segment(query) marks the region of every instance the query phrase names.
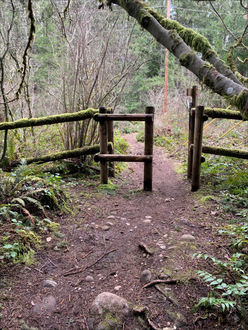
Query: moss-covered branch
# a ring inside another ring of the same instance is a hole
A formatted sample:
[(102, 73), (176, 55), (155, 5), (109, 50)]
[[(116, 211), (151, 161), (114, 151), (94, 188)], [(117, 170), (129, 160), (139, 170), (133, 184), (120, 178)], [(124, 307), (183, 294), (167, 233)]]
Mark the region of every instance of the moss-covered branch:
[[(147, 4), (141, 0), (120, 0), (114, 1), (108, 1), (108, 3), (117, 3), (124, 8), (123, 6), (129, 5), (128, 2), (132, 3), (137, 2), (141, 6), (143, 10), (150, 14), (167, 30), (173, 31), (177, 33), (183, 40), (187, 45), (197, 52), (202, 53), (202, 58), (210, 63), (221, 73), (238, 84), (242, 84), (241, 83), (229, 67), (220, 59), (215, 51), (207, 39), (207, 38), (190, 28), (186, 28), (175, 20), (168, 19), (151, 8)], [(142, 23), (139, 21), (140, 25)]]
[(55, 115), (44, 117), (27, 119), (23, 119), (12, 122), (6, 122), (0, 123), (0, 130), (10, 129), (14, 129), (28, 127), (32, 127), (46, 125), (50, 125), (60, 123), (75, 121), (89, 119), (89, 118), (93, 118), (94, 115), (98, 113), (98, 109), (86, 109), (88, 110), (84, 110), (77, 112), (71, 113), (67, 113)]
[[(78, 148), (73, 150), (70, 150), (52, 154), (34, 158), (29, 158), (25, 159), (27, 165), (28, 164), (35, 163), (40, 164), (52, 161), (60, 160), (65, 159), (76, 158), (80, 157), (84, 155), (93, 155), (100, 152), (100, 147), (97, 143), (97, 145), (90, 146), (86, 146), (82, 148)], [(8, 164), (7, 165), (5, 161), (4, 167), (11, 167), (9, 168), (15, 167), (21, 164), (21, 160), (15, 160), (17, 161), (13, 161)], [(110, 147), (111, 149), (112, 145), (110, 142), (108, 145), (109, 149)]]
[[(184, 37), (191, 46), (188, 46), (186, 42), (179, 36), (176, 29), (171, 28), (171, 30), (166, 29), (160, 21), (159, 17), (155, 18), (154, 12), (148, 8), (146, 4), (140, 0), (108, 0), (107, 4), (111, 5), (113, 3), (122, 7), (127, 11), (129, 15), (135, 18), (140, 24), (146, 30), (161, 44), (165, 47), (175, 56), (181, 61), (179, 62), (197, 76), (200, 80), (202, 82), (216, 93), (227, 99), (228, 103), (235, 105), (240, 111), (243, 118), (248, 118), (248, 89), (232, 76), (228, 77), (228, 73), (221, 73), (215, 62), (211, 65), (196, 54), (193, 48), (197, 49), (197, 47), (205, 47), (205, 56), (209, 62), (211, 57), (216, 55), (205, 45), (201, 44), (202, 40), (200, 36), (184, 32), (183, 30)], [(229, 70), (232, 75), (234, 74)]]
[(236, 157), (234, 158), (248, 159), (248, 151), (243, 150), (231, 149), (222, 148), (218, 147), (206, 146), (202, 146), (202, 152), (204, 153), (217, 155), (221, 156)]

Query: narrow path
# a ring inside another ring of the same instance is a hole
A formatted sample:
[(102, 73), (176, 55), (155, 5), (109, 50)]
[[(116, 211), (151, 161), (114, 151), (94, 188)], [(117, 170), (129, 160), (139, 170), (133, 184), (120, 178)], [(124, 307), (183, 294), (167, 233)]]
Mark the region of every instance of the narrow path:
[[(60, 231), (65, 235), (47, 237), (46, 250), (38, 254), (39, 264), (23, 268), (17, 266), (13, 268), (14, 278), (6, 292), (7, 298), (4, 304), (1, 329), (21, 329), (20, 321), (31, 327), (42, 329), (88, 329), (87, 321), (90, 304), (99, 293), (106, 291), (118, 294), (135, 305), (147, 306), (150, 318), (158, 328), (205, 329), (216, 327), (217, 320), (196, 320), (189, 310), (197, 300), (206, 293), (206, 288), (201, 286), (195, 277), (196, 261), (191, 257), (192, 253), (203, 250), (210, 252), (214, 248), (212, 232), (215, 225), (210, 206), (206, 207), (195, 200), (195, 196), (190, 191), (190, 186), (175, 173), (172, 160), (167, 158), (162, 149), (155, 147), (154, 158), (154, 172), (153, 193), (142, 192), (143, 178), (143, 165), (136, 163), (131, 165), (120, 178), (115, 181), (116, 190), (101, 190), (93, 181), (86, 183), (82, 180), (70, 187), (71, 198), (76, 211), (73, 216), (62, 216), (53, 220), (61, 223)], [(144, 289), (140, 279), (140, 273), (145, 270), (151, 271), (153, 280), (158, 278), (178, 280), (177, 285), (160, 285), (160, 292), (154, 287)], [(136, 142), (134, 135), (128, 135), (127, 139), (131, 146), (132, 153), (143, 154), (143, 145)], [(127, 330), (146, 329), (135, 318), (129, 318), (122, 327)], [(58, 285), (54, 288), (44, 286), (44, 280), (53, 279)], [(138, 246), (142, 243), (152, 251), (151, 255)]]

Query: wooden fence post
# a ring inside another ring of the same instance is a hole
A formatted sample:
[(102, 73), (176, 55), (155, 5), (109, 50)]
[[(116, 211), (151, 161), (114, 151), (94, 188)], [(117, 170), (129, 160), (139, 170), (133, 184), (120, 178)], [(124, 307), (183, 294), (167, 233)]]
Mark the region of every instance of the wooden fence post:
[[(103, 119), (101, 119), (99, 124), (99, 128), (100, 146), (100, 154), (106, 154), (108, 151), (108, 128), (107, 121)], [(100, 170), (101, 184), (107, 184), (108, 182), (108, 170), (107, 161), (103, 159), (101, 159), (100, 162)], [(107, 112), (106, 108), (102, 107), (99, 108), (99, 113), (102, 114)]]
[[(110, 142), (112, 143), (112, 147), (109, 152), (110, 154), (114, 154), (114, 135), (113, 124), (113, 120), (109, 120), (108, 123), (108, 142)], [(110, 161), (109, 164), (109, 176), (114, 177), (115, 177), (115, 166), (113, 161)], [(111, 108), (111, 113), (113, 113), (113, 111)]]
[(203, 128), (203, 120), (204, 106), (197, 106), (196, 108), (195, 117), (194, 138), (193, 151), (193, 155), (192, 176), (192, 191), (196, 191), (199, 189), (200, 185), (200, 179), (201, 159), (202, 148)]
[[(147, 155), (153, 155), (153, 123), (154, 121), (152, 116), (151, 118), (147, 118), (145, 122), (145, 141), (144, 154)], [(149, 160), (144, 162), (144, 190), (147, 191), (152, 191), (152, 160)], [(146, 107), (146, 114), (154, 114), (154, 107)]]
[(187, 90), (187, 95), (192, 97), (192, 101), (190, 105), (189, 112), (189, 127), (188, 146), (188, 155), (187, 174), (187, 178), (190, 179), (192, 178), (192, 170), (193, 154), (193, 150), (191, 147), (194, 141), (194, 135), (195, 115), (195, 111), (191, 109), (194, 108), (196, 108), (198, 104), (198, 94), (199, 96), (198, 88), (197, 86), (193, 86), (189, 94)]

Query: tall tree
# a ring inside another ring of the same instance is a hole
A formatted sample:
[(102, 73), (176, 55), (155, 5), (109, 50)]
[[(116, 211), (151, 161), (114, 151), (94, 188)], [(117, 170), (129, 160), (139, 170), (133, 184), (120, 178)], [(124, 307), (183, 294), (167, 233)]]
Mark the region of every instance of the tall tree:
[(179, 59), (180, 63), (192, 72), (199, 78), (201, 82), (208, 86), (211, 90), (225, 98), (231, 104), (237, 107), (244, 118), (248, 118), (248, 89), (244, 80), (238, 75), (233, 72), (238, 68), (230, 67), (224, 63), (212, 47), (207, 39), (192, 29), (186, 28), (176, 21), (167, 19), (151, 8), (144, 2), (140, 0), (99, 0), (101, 4), (100, 8), (105, 4), (111, 8), (114, 3), (126, 10), (128, 14), (136, 19), (142, 27), (148, 31), (154, 38), (171, 52), (175, 56)]

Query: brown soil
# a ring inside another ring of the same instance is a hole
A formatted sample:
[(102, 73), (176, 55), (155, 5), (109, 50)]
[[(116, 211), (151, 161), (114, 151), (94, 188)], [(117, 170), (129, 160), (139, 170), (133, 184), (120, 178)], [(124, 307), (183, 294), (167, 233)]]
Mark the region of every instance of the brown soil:
[[(100, 189), (98, 184), (92, 180), (87, 181), (83, 180), (75, 181), (69, 188), (75, 215), (63, 215), (54, 219), (61, 224), (60, 232), (64, 233), (66, 238), (53, 237), (37, 255), (38, 263), (30, 266), (16, 265), (1, 270), (1, 302), (2, 306), (1, 329), (30, 329), (34, 327), (41, 329), (88, 329), (87, 320), (90, 304), (99, 293), (106, 291), (118, 294), (136, 306), (147, 306), (149, 319), (160, 329), (176, 327), (182, 329), (242, 329), (235, 325), (225, 323), (212, 312), (207, 319), (205, 314), (192, 314), (190, 310), (197, 300), (208, 292), (207, 287), (196, 278), (195, 272), (200, 266), (198, 260), (192, 258), (192, 253), (203, 251), (210, 254), (223, 255), (226, 251), (220, 237), (215, 234), (219, 224), (215, 217), (222, 217), (214, 204), (203, 204), (199, 202), (199, 196), (190, 192), (190, 184), (175, 173), (173, 160), (167, 157), (162, 149), (155, 147), (153, 193), (142, 192), (143, 178), (143, 165), (139, 163), (131, 164), (120, 177), (112, 181), (117, 187), (115, 191)], [(140, 281), (140, 273), (146, 269), (152, 270), (152, 280), (160, 278), (176, 280), (176, 284), (162, 284), (158, 287), (164, 291), (164, 295), (154, 286), (145, 289)], [(131, 134), (126, 137), (132, 148), (132, 154), (143, 154), (143, 145), (136, 142), (135, 136)], [(123, 325), (123, 329), (146, 329), (145, 324), (141, 324), (137, 318), (131, 317)], [(57, 302), (47, 310), (39, 310), (39, 301), (51, 295)], [(52, 279), (59, 284), (56, 288), (43, 287), (43, 280)], [(192, 234), (196, 240), (186, 242), (180, 237), (184, 234)], [(154, 253), (150, 255), (139, 247), (140, 242), (144, 244)], [(95, 279), (92, 283), (84, 279), (90, 275)]]

